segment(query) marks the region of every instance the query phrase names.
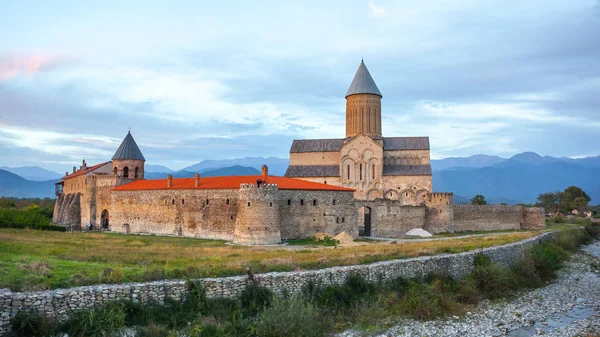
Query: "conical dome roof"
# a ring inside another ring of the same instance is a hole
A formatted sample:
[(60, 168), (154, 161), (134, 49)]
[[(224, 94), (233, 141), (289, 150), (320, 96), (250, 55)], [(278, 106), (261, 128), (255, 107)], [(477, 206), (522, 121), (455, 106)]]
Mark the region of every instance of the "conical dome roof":
[(123, 160), (127, 159), (134, 160), (145, 160), (144, 156), (133, 138), (129, 131), (127, 135), (117, 150), (111, 160)]
[(382, 96), (378, 88), (363, 61), (361, 63), (349, 88), (346, 97), (356, 94), (373, 94), (377, 95)]

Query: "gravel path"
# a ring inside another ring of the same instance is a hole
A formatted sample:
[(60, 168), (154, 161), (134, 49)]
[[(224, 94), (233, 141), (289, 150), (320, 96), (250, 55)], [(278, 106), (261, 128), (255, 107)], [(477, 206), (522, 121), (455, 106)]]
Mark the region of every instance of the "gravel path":
[[(576, 254), (560, 273), (558, 278), (551, 284), (542, 288), (524, 293), (515, 299), (505, 303), (492, 303), (488, 301), (481, 302), (477, 312), (460, 317), (455, 316), (448, 319), (423, 322), (406, 319), (398, 321), (396, 326), (377, 336), (458, 336), (462, 337), (503, 336), (517, 337), (538, 335), (563, 337), (572, 336), (584, 336), (586, 332), (593, 336), (600, 336), (600, 271), (594, 269), (589, 265), (594, 262), (600, 264), (600, 241), (582, 248), (584, 252)], [(347, 331), (338, 335), (339, 337), (362, 336), (358, 331)]]

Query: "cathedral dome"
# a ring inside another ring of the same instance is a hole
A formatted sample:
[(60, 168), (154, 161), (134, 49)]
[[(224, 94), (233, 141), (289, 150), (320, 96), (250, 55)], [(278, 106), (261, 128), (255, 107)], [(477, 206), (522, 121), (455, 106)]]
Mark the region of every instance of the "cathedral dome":
[(349, 88), (347, 92), (346, 97), (356, 94), (374, 94), (383, 97), (363, 61), (361, 63)]

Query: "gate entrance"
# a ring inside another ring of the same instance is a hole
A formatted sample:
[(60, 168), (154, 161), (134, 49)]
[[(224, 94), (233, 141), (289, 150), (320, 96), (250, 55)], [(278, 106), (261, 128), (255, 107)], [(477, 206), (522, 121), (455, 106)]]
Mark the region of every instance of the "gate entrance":
[(101, 229), (106, 230), (108, 230), (109, 226), (109, 214), (107, 210), (105, 209), (104, 209), (101, 214)]
[(362, 236), (371, 236), (371, 208), (367, 206), (366, 206), (359, 208), (359, 220), (361, 215), (362, 217), (362, 222), (359, 226), (359, 235)]

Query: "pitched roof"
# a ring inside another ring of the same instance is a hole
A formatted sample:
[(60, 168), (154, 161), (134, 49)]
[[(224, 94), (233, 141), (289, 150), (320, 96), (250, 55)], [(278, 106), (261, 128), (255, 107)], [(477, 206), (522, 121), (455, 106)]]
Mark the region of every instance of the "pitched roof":
[[(167, 179), (151, 180), (138, 180), (113, 188), (113, 191), (157, 190), (199, 189), (239, 189), (241, 184), (256, 184), (256, 182), (262, 178), (259, 174), (254, 176), (240, 176), (212, 177), (200, 178), (200, 185), (195, 188), (195, 178), (173, 178), (171, 187), (167, 187)], [(266, 180), (267, 184), (277, 184), (280, 190), (304, 190), (327, 191), (355, 191), (352, 189), (331, 185), (323, 184), (285, 177), (272, 176), (268, 176)]]
[(306, 140), (294, 140), (290, 149), (290, 153), (315, 152), (338, 152), (344, 141), (343, 139), (310, 139)]
[(126, 159), (139, 160), (145, 160), (144, 156), (133, 138), (129, 131), (127, 135), (117, 150), (111, 160), (122, 160)]
[(289, 166), (284, 176), (287, 177), (340, 177), (339, 169), (339, 165), (307, 165), (305, 166)]
[(430, 165), (384, 165), (383, 170), (383, 176), (409, 176), (428, 175), (432, 175), (432, 170)]
[(347, 92), (346, 97), (356, 94), (373, 94), (377, 95), (382, 96), (378, 88), (363, 61), (361, 63), (349, 88)]
[(384, 150), (430, 150), (429, 137), (383, 137), (383, 144)]
[(107, 164), (112, 163), (109, 161), (107, 162), (105, 162), (89, 167), (85, 170), (78, 170), (74, 173), (68, 175), (62, 178), (63, 181), (69, 179), (85, 174), (90, 173), (99, 168)]

